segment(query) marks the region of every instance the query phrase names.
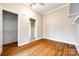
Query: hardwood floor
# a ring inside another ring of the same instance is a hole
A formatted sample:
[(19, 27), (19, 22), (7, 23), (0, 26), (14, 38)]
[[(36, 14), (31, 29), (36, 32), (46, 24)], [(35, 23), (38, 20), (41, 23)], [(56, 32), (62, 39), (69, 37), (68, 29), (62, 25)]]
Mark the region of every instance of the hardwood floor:
[(17, 42), (12, 42), (14, 43), (8, 43), (10, 44), (3, 45), (3, 52), (5, 52), (12, 49), (12, 48), (17, 47)]
[(16, 43), (5, 46), (4, 47), (4, 53), (3, 51), (2, 56), (78, 56), (77, 50), (76, 49), (74, 45), (66, 44), (67, 43), (58, 42), (51, 40), (46, 39), (42, 38), (44, 39), (37, 40), (26, 45), (18, 47), (17, 48)]

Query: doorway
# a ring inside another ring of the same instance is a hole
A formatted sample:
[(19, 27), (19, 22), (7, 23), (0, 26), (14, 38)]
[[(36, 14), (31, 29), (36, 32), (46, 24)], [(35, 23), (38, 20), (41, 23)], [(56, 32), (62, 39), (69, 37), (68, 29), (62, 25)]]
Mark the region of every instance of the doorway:
[(3, 52), (7, 51), (9, 47), (14, 47), (18, 46), (18, 14), (14, 14), (16, 13), (9, 12), (5, 10), (3, 10), (3, 45), (2, 43), (3, 47)]
[(32, 41), (36, 38), (35, 35), (35, 29), (36, 25), (35, 27), (36, 23), (36, 20), (31, 18), (30, 17), (30, 22), (31, 26), (30, 24), (31, 32), (30, 42), (31, 41)]

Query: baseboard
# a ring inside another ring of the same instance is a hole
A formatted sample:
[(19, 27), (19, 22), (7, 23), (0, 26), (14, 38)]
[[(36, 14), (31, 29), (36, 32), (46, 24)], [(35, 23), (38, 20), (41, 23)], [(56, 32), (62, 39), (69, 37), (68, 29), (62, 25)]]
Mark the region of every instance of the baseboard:
[[(75, 43), (67, 42), (68, 41), (59, 40), (52, 38), (47, 37), (43, 37), (43, 38), (56, 41), (65, 43), (69, 44), (76, 45)], [(25, 42), (17, 45), (20, 46), (21, 46), (29, 43), (40, 39), (42, 38), (37, 38), (39, 39), (34, 39), (33, 41)]]
[(52, 38), (46, 37), (42, 37), (44, 38), (56, 41), (65, 43), (69, 44), (76, 45), (75, 43), (67, 42), (68, 41), (59, 40)]
[(79, 46), (77, 45), (75, 45), (76, 48), (78, 53), (79, 53)]
[(36, 38), (36, 40), (42, 39), (42, 37), (38, 37), (40, 38)]
[(42, 39), (41, 38), (37, 38), (32, 41), (30, 41), (19, 44), (17, 45), (20, 46), (25, 45), (31, 42), (38, 40)]
[(17, 43), (19, 42), (10, 42), (12, 43), (3, 44), (5, 47), (5, 45), (9, 45), (15, 43), (19, 44)]
[(23, 42), (25, 43), (18, 44), (18, 46), (22, 46), (28, 44), (30, 42)]
[(36, 39), (35, 39), (31, 41), (29, 42), (31, 42), (42, 39), (43, 38), (38, 38)]

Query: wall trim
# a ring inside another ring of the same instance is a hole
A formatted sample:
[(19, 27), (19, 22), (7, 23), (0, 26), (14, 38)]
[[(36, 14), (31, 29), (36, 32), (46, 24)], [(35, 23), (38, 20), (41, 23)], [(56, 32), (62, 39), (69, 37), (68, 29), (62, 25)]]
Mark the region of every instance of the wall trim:
[(26, 42), (18, 44), (18, 46), (22, 46), (29, 43), (30, 42)]
[(67, 42), (68, 41), (58, 40), (54, 38), (44, 37), (42, 37), (50, 40), (52, 40), (65, 43), (69, 44), (76, 45), (75, 43)]
[(38, 38), (35, 39), (37, 40), (42, 39), (42, 37), (38, 37)]
[(25, 43), (18, 44), (18, 46), (22, 46), (32, 42), (38, 40), (42, 39), (40, 38), (36, 38), (38, 39), (34, 39), (33, 41), (23, 42)]
[(33, 42), (37, 40), (40, 40), (42, 38), (37, 38), (39, 39), (35, 39), (29, 42), (29, 43)]
[(77, 45), (75, 45), (76, 48), (78, 53), (79, 53), (79, 46)]
[(19, 14), (18, 12), (7, 8), (2, 7), (2, 10), (5, 10), (12, 13)]
[(79, 18), (79, 15), (78, 15), (76, 16), (75, 16), (73, 21), (72, 24), (78, 24), (74, 22)]
[[(2, 6), (2, 10), (3, 10), (13, 13), (18, 15), (18, 21), (19, 19), (20, 12), (19, 14), (18, 12), (11, 9), (10, 9), (3, 7)], [(19, 42), (19, 31), (18, 33), (17, 36), (18, 34), (18, 40), (17, 38), (18, 44), (18, 46), (20, 46)], [(18, 28), (17, 26), (18, 32), (19, 30), (19, 20), (18, 22)]]
[(66, 6), (69, 6), (68, 2), (67, 4), (65, 4), (56, 8), (45, 13), (42, 15), (46, 15), (57, 10), (62, 8)]

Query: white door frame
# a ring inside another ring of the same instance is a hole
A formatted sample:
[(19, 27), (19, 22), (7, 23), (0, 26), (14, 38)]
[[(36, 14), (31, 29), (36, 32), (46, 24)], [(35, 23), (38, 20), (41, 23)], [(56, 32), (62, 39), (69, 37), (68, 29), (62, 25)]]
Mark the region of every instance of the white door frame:
[[(2, 18), (3, 16), (3, 10), (16, 14), (17, 14), (17, 17), (20, 15), (16, 12), (12, 10), (6, 8), (2, 8)], [(3, 26), (2, 28), (2, 46), (3, 44)], [(2, 19), (2, 27), (3, 25), (3, 17)], [(18, 34), (17, 32), (17, 36), (19, 36)], [(19, 19), (20, 18), (16, 19), (19, 20)], [(18, 41), (20, 40), (18, 39), (17, 39)], [(20, 45), (18, 44), (17, 44), (18, 46)], [(18, 25), (19, 25), (19, 24), (18, 23)], [(17, 29), (18, 29), (18, 28), (17, 27)], [(19, 37), (17, 37), (17, 38), (18, 38)]]
[[(35, 40), (32, 41), (38, 40), (37, 39), (37, 20), (35, 18), (31, 18), (35, 20), (35, 31), (34, 29), (35, 35)], [(30, 38), (31, 36), (31, 25), (30, 20), (31, 16), (29, 19), (29, 24), (30, 22), (29, 26), (30, 32), (29, 30), (30, 34)], [(29, 41), (30, 43), (30, 40)]]

